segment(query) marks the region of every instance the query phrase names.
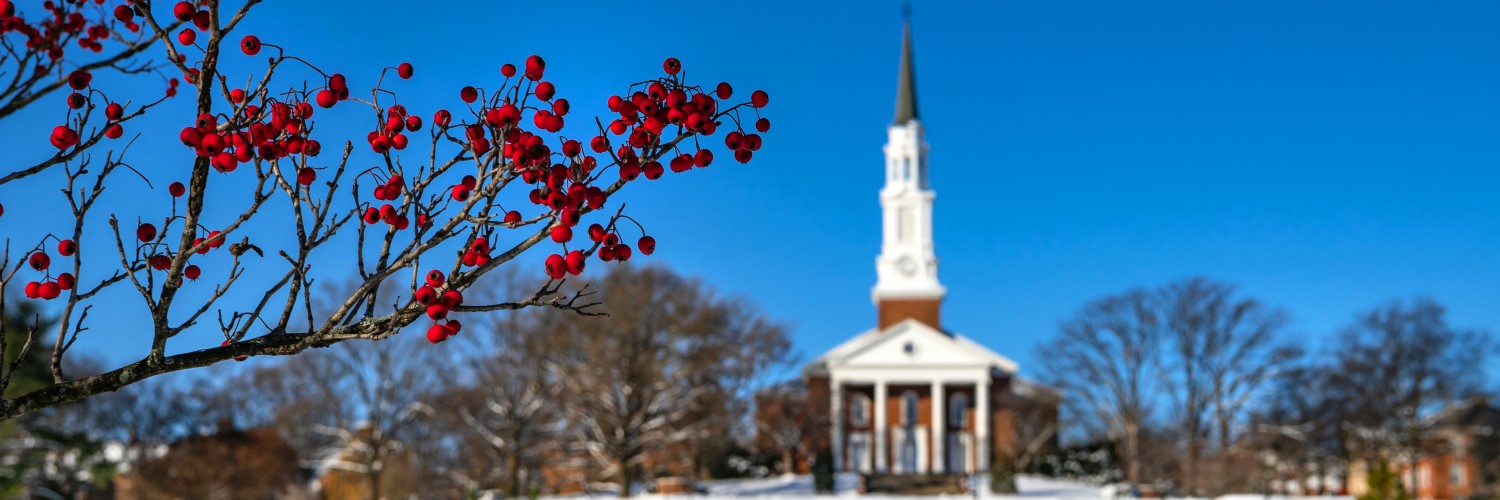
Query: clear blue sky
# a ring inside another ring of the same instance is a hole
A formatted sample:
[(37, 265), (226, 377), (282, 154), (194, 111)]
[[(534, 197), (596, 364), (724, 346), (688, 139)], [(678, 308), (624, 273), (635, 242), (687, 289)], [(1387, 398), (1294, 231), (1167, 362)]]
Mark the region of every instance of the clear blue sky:
[[(1295, 332), (1310, 345), (1347, 323), (1356, 312), (1398, 297), (1429, 295), (1449, 306), (1451, 323), (1464, 327), (1500, 328), (1500, 29), (1500, 4), (1489, 2), (1404, 3), (1357, 1), (1302, 2), (1076, 1), (918, 2), (913, 7), (920, 112), (929, 129), (940, 279), (949, 288), (944, 323), (1021, 362), (1023, 375), (1036, 360), (1032, 348), (1083, 303), (1102, 295), (1196, 275), (1222, 279), (1293, 314)], [(265, 40), (351, 75), (351, 86), (369, 85), (362, 68), (412, 61), (418, 77), (399, 88), (426, 117), (438, 101), (452, 107), (459, 86), (497, 81), (498, 67), (538, 52), (576, 113), (601, 113), (607, 93), (657, 72), (663, 57), (680, 57), (690, 75), (705, 84), (725, 80), (770, 91), (773, 128), (751, 167), (727, 162), (634, 189), (622, 198), (657, 237), (660, 251), (651, 258), (758, 303), (772, 317), (793, 323), (796, 346), (806, 359), (873, 325), (875, 313), (869, 298), (880, 235), (877, 191), (882, 181), (882, 145), (892, 112), (901, 17), (900, 2), (744, 2), (681, 4), (661, 13), (641, 4), (545, 2), (493, 4), (434, 0), (414, 10), (409, 2), (268, 2), (246, 24)], [(0, 189), (7, 211), (0, 234), (30, 240), (36, 228), (16, 225), (27, 217), (61, 230), (61, 222), (26, 205), (58, 202), (56, 173)], [(96, 324), (84, 348), (118, 362), (140, 356), (140, 337)], [(10, 155), (36, 157), (46, 129), (18, 139), (20, 124), (0, 125)], [(127, 325), (140, 300), (125, 294), (126, 305), (103, 304), (94, 316)], [(206, 330), (194, 342), (217, 345)], [(160, 83), (141, 81), (153, 96)], [(146, 139), (170, 144), (176, 135)]]

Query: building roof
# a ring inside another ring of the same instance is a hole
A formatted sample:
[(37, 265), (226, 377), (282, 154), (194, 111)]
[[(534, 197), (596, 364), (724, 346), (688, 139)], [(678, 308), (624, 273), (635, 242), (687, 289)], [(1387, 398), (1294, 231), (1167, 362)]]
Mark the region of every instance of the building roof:
[(866, 360), (876, 361), (882, 351), (901, 350), (904, 346), (895, 344), (917, 340), (923, 344), (921, 355), (911, 363), (931, 366), (951, 363), (972, 366), (982, 364), (1001, 374), (1014, 374), (1020, 369), (1017, 363), (967, 338), (952, 332), (935, 329), (914, 319), (907, 319), (883, 329), (870, 329), (831, 349), (804, 366), (804, 373), (808, 375), (826, 375), (830, 364), (845, 365)]
[(895, 116), (893, 121), (895, 125), (903, 124), (918, 118), (914, 70), (914, 61), (912, 49), (910, 21), (906, 21), (903, 26), (903, 35), (901, 53), (898, 72), (898, 84), (896, 100)]

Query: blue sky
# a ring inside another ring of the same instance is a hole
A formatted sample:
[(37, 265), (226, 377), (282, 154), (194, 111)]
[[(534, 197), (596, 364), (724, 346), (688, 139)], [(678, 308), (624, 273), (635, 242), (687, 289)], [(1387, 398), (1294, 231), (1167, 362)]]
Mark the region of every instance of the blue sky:
[[(1500, 320), (1500, 125), (1499, 4), (1491, 2), (1206, 2), (1186, 1), (913, 2), (918, 96), (931, 147), (931, 185), (937, 191), (935, 233), (941, 280), (949, 289), (944, 324), (1020, 362), (1024, 375), (1037, 359), (1032, 349), (1083, 303), (1106, 294), (1202, 274), (1239, 285), (1245, 293), (1287, 309), (1295, 320), (1291, 332), (1311, 346), (1348, 322), (1355, 313), (1394, 298), (1427, 295), (1448, 305), (1455, 326), (1494, 329)], [(750, 167), (727, 162), (639, 187), (620, 197), (660, 242), (651, 258), (760, 305), (770, 316), (790, 323), (804, 360), (873, 325), (875, 313), (869, 298), (880, 234), (877, 192), (883, 179), (881, 147), (893, 108), (901, 16), (900, 2), (748, 2), (685, 4), (663, 14), (640, 4), (550, 2), (498, 5), (450, 1), (370, 2), (272, 2), (256, 7), (245, 29), (351, 78), (351, 87), (369, 86), (375, 67), (411, 61), (418, 76), (397, 88), (423, 117), (437, 106), (455, 106), (458, 87), (498, 82), (498, 67), (537, 52), (549, 61), (548, 75), (578, 113), (603, 113), (605, 96), (657, 72), (665, 56), (679, 57), (693, 80), (768, 90), (773, 129)], [(63, 227), (57, 172), (0, 188), (0, 233), (22, 242)], [(86, 333), (83, 348), (118, 363), (143, 355), (138, 299), (126, 294), (91, 313), (112, 323)], [(0, 124), (9, 157), (36, 158), (58, 111), (49, 107), (25, 120)], [(172, 133), (143, 137), (141, 168), (157, 182), (156, 201), (172, 171), (187, 162)], [(329, 125), (330, 136), (361, 140), (364, 129)], [(183, 337), (182, 346), (218, 344), (206, 330)], [(126, 82), (155, 97), (161, 84), (149, 78)]]

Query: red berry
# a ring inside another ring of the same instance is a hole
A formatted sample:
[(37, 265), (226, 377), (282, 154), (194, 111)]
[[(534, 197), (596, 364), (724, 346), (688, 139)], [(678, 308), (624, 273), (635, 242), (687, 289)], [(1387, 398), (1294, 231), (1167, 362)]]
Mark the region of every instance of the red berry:
[(574, 275), (579, 275), (584, 269), (586, 260), (582, 252), (578, 250), (574, 250), (569, 252), (565, 258), (565, 264), (567, 268), (567, 272)]
[(74, 90), (83, 90), (91, 85), (91, 75), (89, 72), (81, 70), (75, 70), (69, 74), (67, 80), (70, 87)]
[(76, 283), (76, 278), (70, 273), (60, 273), (56, 279), (56, 283), (61, 290), (71, 290)]
[(567, 271), (567, 266), (563, 256), (557, 254), (553, 254), (546, 258), (545, 264), (546, 272), (552, 279), (561, 279)]
[(656, 242), (652, 236), (642, 236), (638, 241), (637, 246), (642, 254), (646, 255), (650, 255), (655, 252)]
[(462, 293), (457, 290), (449, 290), (444, 292), (439, 300), (441, 304), (451, 309), (452, 308), (457, 307), (463, 303)]
[(440, 303), (435, 303), (430, 305), (426, 309), (426, 313), (429, 318), (435, 320), (442, 320), (446, 318), (450, 308)]
[(106, 127), (104, 135), (110, 139), (119, 139), (123, 134), (123, 127), (118, 123), (112, 123)]
[(414, 297), (418, 303), (425, 305), (431, 305), (437, 297), (434, 287), (426, 285), (424, 285), (415, 292)]
[(29, 265), (34, 269), (38, 271), (45, 271), (50, 265), (50, 257), (44, 253), (40, 252), (35, 252), (29, 258)]
[(410, 79), (413, 75), (414, 67), (408, 62), (402, 62), (397, 68), (398, 76), (403, 79)]
[(563, 243), (572, 240), (572, 231), (570, 227), (566, 225), (558, 225), (551, 230), (551, 237), (554, 242)]
[(500, 70), (503, 76), (509, 78), (515, 76), (516, 72), (516, 67), (512, 64), (507, 63), (503, 64)]
[(471, 192), (471, 189), (463, 185), (456, 185), (452, 188), (451, 195), (454, 200), (460, 202), (466, 202)]
[(196, 40), (196, 32), (191, 29), (185, 29), (178, 33), (178, 42), (185, 46), (193, 45)]
[(628, 245), (622, 244), (614, 246), (616, 259), (622, 262), (628, 260), (631, 256), (632, 250)]
[(40, 298), (40, 282), (32, 281), (26, 284), (24, 288), (24, 293), (28, 298), (35, 299)]
[(236, 104), (240, 104), (245, 100), (246, 94), (243, 89), (236, 88), (230, 91), (230, 99), (232, 103)]
[(39, 285), (38, 292), (40, 298), (47, 300), (51, 300), (60, 296), (61, 288), (56, 282), (46, 282)]
[(522, 218), (521, 214), (517, 211), (508, 211), (504, 217), (503, 222), (509, 224), (517, 224), (522, 222)]
[(331, 90), (325, 89), (318, 92), (315, 97), (317, 104), (321, 107), (325, 108), (330, 108), (336, 104), (338, 100), (336, 93)]
[(450, 124), (451, 118), (451, 113), (446, 110), (440, 110), (435, 113), (433, 121), (435, 126), (445, 128)]
[[(133, 10), (128, 5), (120, 5), (115, 8), (114, 13), (115, 18), (121, 22), (130, 22), (134, 16)], [(2, 12), (8, 9), (5, 7), (0, 7), (0, 18), (9, 17), (9, 15)], [(8, 0), (0, 0), (0, 4), (3, 4), (9, 6), (11, 2)], [(13, 5), (8, 8), (13, 10)]]
[(427, 332), (426, 337), (430, 343), (436, 344), (445, 341), (449, 336), (449, 330), (444, 326), (434, 324), (436, 325), (431, 326)]
[(77, 144), (79, 140), (79, 136), (77, 132), (66, 126), (59, 125), (53, 129), (50, 139), (52, 144), (60, 150), (65, 150)]
[(770, 125), (770, 121), (766, 118), (761, 118), (756, 121), (755, 126), (756, 130), (762, 133), (768, 132)]
[(539, 100), (550, 101), (555, 94), (555, 86), (549, 82), (541, 82), (536, 87), (534, 93)]
[(676, 75), (681, 69), (681, 63), (676, 57), (668, 57), (663, 64), (663, 68), (668, 75)]
[(380, 219), (380, 213), (376, 208), (372, 207), (368, 207), (365, 212), (363, 217), (363, 221), (367, 224), (373, 224), (377, 223)]
[(435, 269), (429, 271), (426, 275), (426, 281), (429, 287), (437, 288), (442, 286), (445, 282), (445, 275), (440, 271)]
[(123, 107), (117, 103), (109, 103), (105, 109), (105, 115), (108, 120), (115, 121), (121, 119), (123, 115)]
[(191, 20), (192, 16), (197, 12), (197, 8), (192, 3), (185, 1), (181, 1), (176, 4), (173, 9), (174, 17), (179, 21), (183, 21), (185, 22)]
[(713, 155), (711, 151), (707, 149), (700, 149), (693, 157), (693, 164), (701, 168), (709, 166), (713, 160)]
[(310, 185), (316, 180), (316, 173), (314, 169), (310, 167), (303, 167), (298, 174), (298, 182), (303, 185)]
[(471, 86), (464, 86), (460, 92), (460, 96), (463, 101), (471, 104), (478, 99), (478, 90)]
[(157, 230), (155, 226), (149, 223), (144, 223), (137, 227), (136, 235), (139, 240), (143, 242), (148, 242), (155, 239), (157, 234)]
[(455, 320), (449, 320), (443, 325), (448, 332), (448, 336), (453, 336), (459, 333), (462, 329), (462, 325), (459, 321)]
[(591, 241), (598, 242), (602, 241), (606, 233), (604, 227), (596, 223), (589, 226), (587, 232)]
[(60, 241), (57, 248), (60, 255), (65, 256), (71, 256), (75, 254), (77, 250), (77, 243), (73, 240), (69, 239)]
[(529, 79), (534, 81), (538, 81), (542, 78), (545, 68), (545, 62), (540, 56), (534, 55), (530, 55), (525, 63), (525, 71), (524, 76)]
[(752, 107), (761, 108), (768, 104), (769, 96), (764, 90), (757, 90), (752, 93), (751, 100)]
[(189, 265), (184, 268), (183, 276), (190, 280), (194, 280), (198, 279), (201, 274), (201, 270), (198, 266), (194, 265)]
[(720, 100), (728, 100), (732, 95), (732, 88), (728, 82), (720, 82), (716, 88), (716, 94)]
[(417, 116), (410, 116), (406, 118), (405, 126), (406, 130), (410, 132), (415, 132), (421, 129), (422, 125), (422, 119)]
[(250, 56), (254, 56), (258, 54), (262, 45), (258, 37), (251, 35), (246, 35), (242, 40), (240, 45), (243, 53)]

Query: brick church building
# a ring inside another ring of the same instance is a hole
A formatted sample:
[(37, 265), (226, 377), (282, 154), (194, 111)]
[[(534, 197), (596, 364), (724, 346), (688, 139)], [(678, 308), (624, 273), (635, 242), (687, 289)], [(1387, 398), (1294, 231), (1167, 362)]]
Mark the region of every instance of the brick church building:
[(938, 281), (938, 263), (932, 237), (934, 191), (929, 186), (928, 146), (917, 103), (909, 22), (903, 32), (894, 120), (888, 127), (884, 188), (878, 193), (884, 221), (882, 247), (876, 262), (878, 278), (871, 295), (879, 314), (876, 325), (822, 354), (804, 367), (803, 403), (819, 424), (801, 434), (803, 452), (788, 469), (805, 471), (814, 450), (832, 449), (835, 470), (876, 474), (957, 474), (985, 472), (996, 457), (1014, 457), (1056, 447), (1057, 391), (1019, 379), (1017, 363), (947, 328), (941, 321), (941, 307), (947, 290)]

